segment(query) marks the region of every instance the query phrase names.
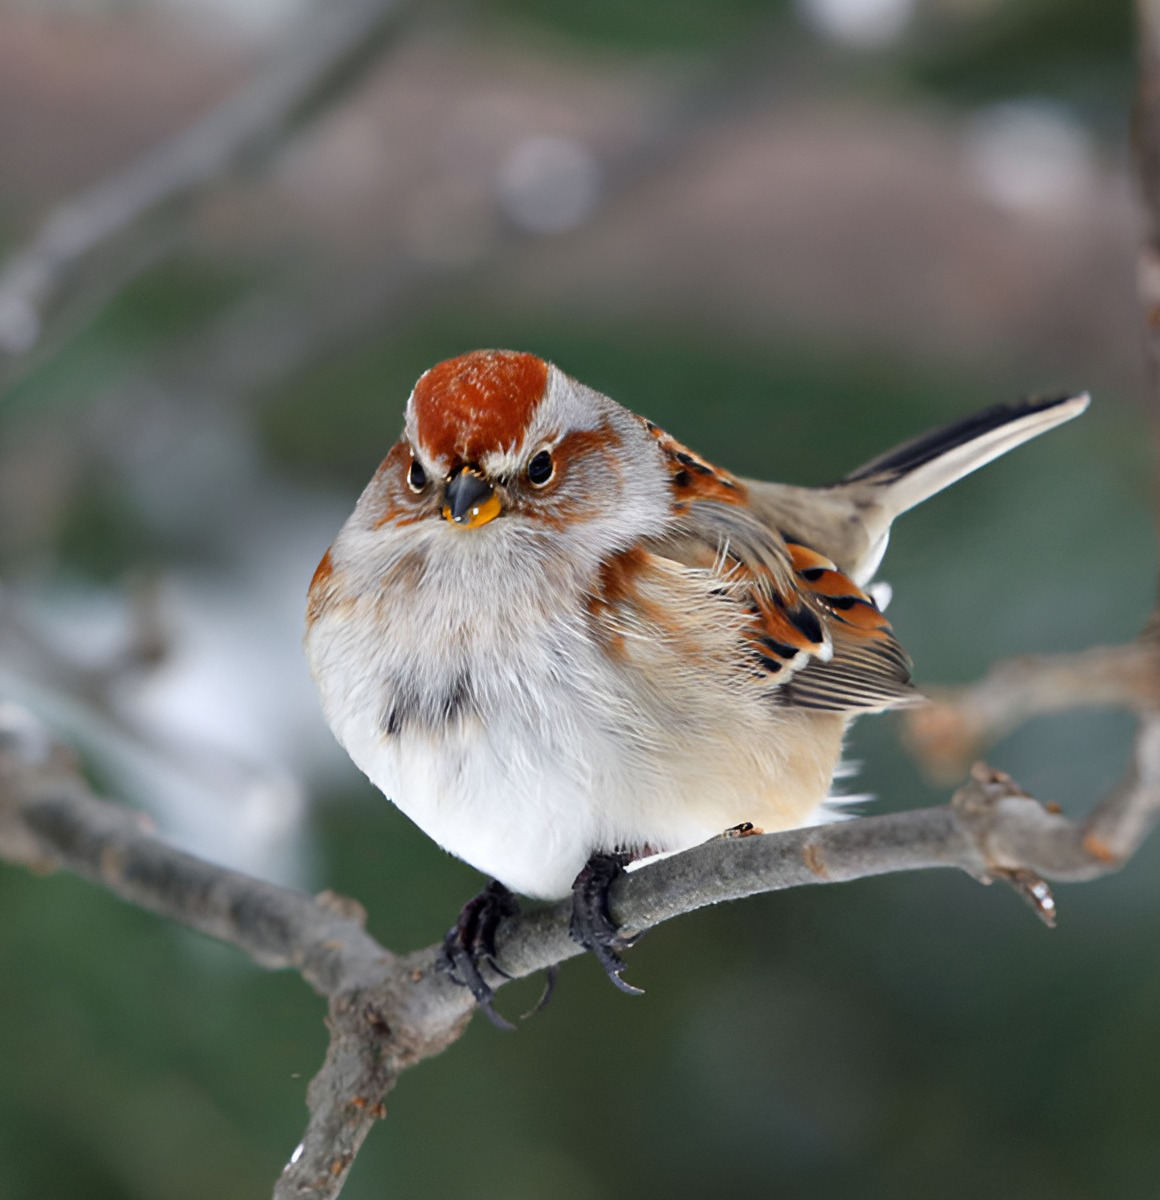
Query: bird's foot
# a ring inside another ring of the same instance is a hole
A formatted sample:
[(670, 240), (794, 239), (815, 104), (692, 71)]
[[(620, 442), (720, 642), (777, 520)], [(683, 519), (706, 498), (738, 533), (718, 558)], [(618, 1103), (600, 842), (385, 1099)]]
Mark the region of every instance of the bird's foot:
[(622, 937), (611, 916), (609, 905), (609, 891), (612, 885), (625, 871), (625, 867), (633, 858), (625, 852), (594, 853), (573, 884), (573, 910), (570, 925), (570, 936), (583, 947), (592, 952), (614, 985), (627, 994), (643, 994), (643, 990), (625, 982), (620, 975), (626, 965), (618, 952), (632, 945), (635, 939)]
[(519, 905), (514, 895), (499, 881), (493, 880), (486, 888), (463, 907), (455, 924), (444, 938), (436, 966), (453, 981), (469, 989), (480, 1008), (494, 1025), (501, 1029), (514, 1030), (514, 1026), (493, 1009), (494, 990), (483, 978), (480, 968), (484, 962), (501, 977), (510, 978), (496, 961), (495, 933), (501, 920), (519, 913)]
[(765, 831), (751, 822), (745, 822), (727, 829), (709, 840), (729, 840), (762, 835)]

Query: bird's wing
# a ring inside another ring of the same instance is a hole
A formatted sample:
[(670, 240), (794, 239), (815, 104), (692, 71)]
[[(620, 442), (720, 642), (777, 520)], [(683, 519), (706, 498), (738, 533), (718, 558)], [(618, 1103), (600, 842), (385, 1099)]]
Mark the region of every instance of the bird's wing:
[(765, 674), (777, 703), (833, 711), (880, 710), (921, 699), (910, 683), (909, 660), (871, 596), (855, 585), (831, 560), (801, 543), (789, 541), (763, 524), (746, 507), (707, 500), (690, 502), (674, 520), (671, 535), (649, 545), (652, 552), (704, 569), (710, 562), (728, 596), (747, 610), (750, 618), (742, 633), (744, 668)]
[(650, 423), (669, 473), (674, 516), (665, 535), (650, 542), (648, 550), (683, 565), (713, 572), (723, 594), (743, 609), (746, 618), (743, 624), (740, 669), (759, 672), (769, 682), (772, 697), (779, 703), (835, 711), (877, 710), (913, 701), (919, 697), (910, 684), (908, 659), (876, 604), (830, 558), (812, 549), (800, 535), (790, 539), (761, 519), (750, 505), (747, 485), (696, 455)]

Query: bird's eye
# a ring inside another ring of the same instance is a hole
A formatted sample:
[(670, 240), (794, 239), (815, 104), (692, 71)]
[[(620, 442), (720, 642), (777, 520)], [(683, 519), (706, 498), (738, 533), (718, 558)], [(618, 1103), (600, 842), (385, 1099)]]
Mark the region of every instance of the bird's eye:
[(543, 487), (550, 481), (554, 473), (554, 463), (549, 450), (545, 449), (538, 452), (530, 461), (527, 468), (527, 476), (532, 485), (536, 487)]
[(417, 493), (421, 492), (426, 485), (428, 481), (427, 475), (422, 466), (416, 458), (413, 457), (407, 474), (407, 481), (409, 486), (413, 492)]

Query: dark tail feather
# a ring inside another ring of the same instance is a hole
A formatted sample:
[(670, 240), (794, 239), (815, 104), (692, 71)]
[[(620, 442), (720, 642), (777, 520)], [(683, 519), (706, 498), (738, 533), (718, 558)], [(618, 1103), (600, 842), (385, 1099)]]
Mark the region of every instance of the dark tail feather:
[(1085, 394), (995, 406), (954, 423), (924, 434), (885, 453), (846, 476), (836, 487), (864, 485), (875, 488), (891, 519), (954, 482), (1024, 442), (1084, 412), (1090, 400)]

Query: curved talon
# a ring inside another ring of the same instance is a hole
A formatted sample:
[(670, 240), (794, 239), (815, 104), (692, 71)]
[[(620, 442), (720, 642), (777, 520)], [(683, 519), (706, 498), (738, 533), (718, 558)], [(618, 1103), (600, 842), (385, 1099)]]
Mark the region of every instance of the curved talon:
[[(454, 982), (469, 989), (476, 1001), (479, 1008), (491, 1022), (498, 1028), (511, 1031), (516, 1027), (495, 1011), (492, 1005), (494, 991), (484, 980), (469, 952), (459, 946), (450, 951), (445, 944), (445, 958), (441, 958), (439, 965), (447, 971), (448, 976)], [(449, 939), (455, 935), (457, 931), (454, 927), (448, 934)]]
[(626, 965), (618, 952), (634, 943), (635, 939), (622, 938), (609, 910), (609, 891), (613, 883), (623, 874), (631, 856), (625, 852), (595, 853), (573, 883), (573, 909), (569, 932), (573, 940), (592, 952), (614, 985), (627, 994), (636, 995), (643, 994), (643, 990), (622, 980), (621, 975)]
[(484, 963), (505, 979), (512, 977), (496, 963), (495, 933), (501, 920), (519, 912), (519, 906), (511, 892), (494, 879), (486, 888), (463, 907), (455, 924), (445, 936), (436, 966), (454, 982), (470, 990), (479, 1007), (493, 1024), (502, 1029), (515, 1030), (514, 1026), (493, 1009), (494, 990), (482, 977), (479, 964)]
[(645, 990), (623, 980), (620, 973), (627, 967), (623, 959), (608, 946), (596, 945), (591, 948), (612, 983), (625, 994), (634, 995), (643, 995)]
[(553, 964), (544, 969), (545, 983), (544, 988), (539, 998), (532, 1008), (523, 1014), (520, 1019), (525, 1020), (534, 1016), (547, 1006), (553, 996), (558, 974), (558, 964)]

